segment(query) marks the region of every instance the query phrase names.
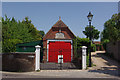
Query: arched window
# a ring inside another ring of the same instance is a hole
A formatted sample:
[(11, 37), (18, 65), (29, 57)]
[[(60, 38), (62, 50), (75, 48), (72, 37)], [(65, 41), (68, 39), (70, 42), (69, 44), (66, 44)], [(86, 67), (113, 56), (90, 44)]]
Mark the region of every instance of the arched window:
[(64, 33), (59, 33), (61, 32), (55, 34), (55, 38), (63, 38), (61, 39), (65, 38), (64, 35)]

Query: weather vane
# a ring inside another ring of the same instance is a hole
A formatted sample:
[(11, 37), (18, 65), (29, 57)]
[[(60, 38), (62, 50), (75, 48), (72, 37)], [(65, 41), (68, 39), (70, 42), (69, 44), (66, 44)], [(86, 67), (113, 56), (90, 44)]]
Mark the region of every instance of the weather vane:
[(61, 16), (59, 16), (59, 20), (61, 20)]

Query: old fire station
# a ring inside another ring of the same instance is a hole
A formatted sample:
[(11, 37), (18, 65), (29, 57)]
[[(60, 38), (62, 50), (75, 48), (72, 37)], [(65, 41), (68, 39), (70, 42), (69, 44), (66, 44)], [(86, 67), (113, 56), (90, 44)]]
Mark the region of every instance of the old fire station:
[(59, 19), (46, 34), (43, 38), (43, 50), (44, 48), (43, 53), (43, 61), (45, 62), (60, 63), (60, 61), (63, 63), (71, 62), (73, 59), (74, 54), (73, 51), (74, 53), (73, 48), (73, 40), (75, 37), (73, 33), (72, 32), (68, 27), (61, 19), (60, 17)]

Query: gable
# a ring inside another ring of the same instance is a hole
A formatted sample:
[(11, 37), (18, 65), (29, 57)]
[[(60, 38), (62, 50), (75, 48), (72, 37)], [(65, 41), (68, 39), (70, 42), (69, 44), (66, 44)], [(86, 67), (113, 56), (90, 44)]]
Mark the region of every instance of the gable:
[(65, 25), (64, 22), (61, 20), (57, 21), (52, 27), (67, 27), (66, 23)]
[[(43, 38), (43, 40), (50, 39), (71, 39), (75, 38), (75, 36), (72, 32), (68, 27), (65, 23), (64, 25), (64, 22), (62, 20), (58, 20), (60, 21), (57, 21), (47, 33)], [(61, 31), (61, 32), (58, 31), (62, 30)]]

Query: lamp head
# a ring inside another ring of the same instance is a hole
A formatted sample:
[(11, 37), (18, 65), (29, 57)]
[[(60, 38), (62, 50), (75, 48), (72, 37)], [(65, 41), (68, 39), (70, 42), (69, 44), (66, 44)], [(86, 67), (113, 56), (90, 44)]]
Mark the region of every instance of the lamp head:
[(87, 17), (88, 19), (88, 21), (92, 21), (93, 15), (91, 13), (90, 11)]

